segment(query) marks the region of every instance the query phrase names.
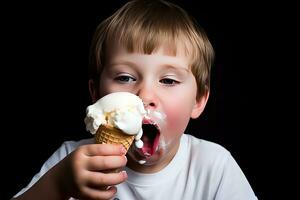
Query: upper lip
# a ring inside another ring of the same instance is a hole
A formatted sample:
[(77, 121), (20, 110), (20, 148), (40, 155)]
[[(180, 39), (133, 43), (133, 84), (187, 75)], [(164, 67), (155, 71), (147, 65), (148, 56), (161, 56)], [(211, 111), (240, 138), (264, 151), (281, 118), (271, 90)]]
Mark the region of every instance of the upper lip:
[(142, 124), (149, 124), (154, 125), (159, 131), (160, 129), (160, 128), (158, 124), (159, 123), (157, 123), (148, 116), (145, 116), (143, 119)]

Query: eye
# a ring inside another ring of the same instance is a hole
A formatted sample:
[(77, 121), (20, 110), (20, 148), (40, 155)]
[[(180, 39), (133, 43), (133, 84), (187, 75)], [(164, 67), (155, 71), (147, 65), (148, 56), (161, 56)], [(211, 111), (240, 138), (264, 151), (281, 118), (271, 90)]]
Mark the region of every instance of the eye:
[(131, 83), (137, 80), (133, 77), (128, 75), (120, 75), (116, 77), (113, 79), (121, 83), (125, 83), (123, 84), (127, 83)]
[(160, 83), (170, 86), (171, 86), (181, 83), (179, 81), (169, 78), (164, 78), (160, 80)]

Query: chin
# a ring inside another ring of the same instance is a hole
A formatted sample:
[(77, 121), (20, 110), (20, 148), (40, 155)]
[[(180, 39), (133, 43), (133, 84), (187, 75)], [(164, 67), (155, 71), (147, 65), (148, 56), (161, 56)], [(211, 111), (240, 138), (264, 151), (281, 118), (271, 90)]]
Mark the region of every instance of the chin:
[[(166, 154), (166, 149), (164, 148), (159, 148), (151, 155), (146, 155), (141, 152), (141, 150), (135, 148), (131, 148), (128, 152), (128, 156), (135, 162), (141, 165), (142, 166), (152, 166), (158, 164), (160, 164), (161, 161), (165, 159), (164, 158)], [(140, 162), (143, 161), (145, 162)]]

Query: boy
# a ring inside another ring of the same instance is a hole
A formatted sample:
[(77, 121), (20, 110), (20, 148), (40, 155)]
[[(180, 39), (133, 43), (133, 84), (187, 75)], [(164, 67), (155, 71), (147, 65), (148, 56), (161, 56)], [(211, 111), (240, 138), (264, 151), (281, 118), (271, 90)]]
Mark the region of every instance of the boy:
[[(130, 92), (139, 96), (143, 101), (147, 110), (163, 112), (166, 116), (165, 123), (160, 129), (160, 134), (153, 136), (153, 132), (144, 131), (145, 138), (144, 143), (150, 149), (146, 155), (142, 153), (132, 145), (125, 157), (125, 149), (120, 145), (93, 144), (93, 139), (87, 139), (76, 142), (65, 142), (49, 159), (27, 187), (15, 196), (16, 199), (119, 199), (123, 200), (136, 199), (201, 199), (250, 200), (257, 199), (245, 177), (237, 164), (228, 151), (216, 144), (193, 137), (182, 133), (186, 128), (190, 118), (198, 118), (203, 111), (209, 96), (210, 70), (214, 56), (213, 49), (204, 31), (198, 28), (184, 10), (175, 5), (164, 1), (150, 0), (136, 0), (126, 4), (110, 17), (100, 24), (95, 33), (91, 48), (89, 89), (93, 102), (107, 94), (120, 91)], [(124, 167), (124, 171), (117, 173), (104, 173), (104, 171)], [(159, 137), (158, 147), (151, 149), (154, 145), (153, 137)], [(140, 164), (138, 160), (143, 160), (145, 164)]]

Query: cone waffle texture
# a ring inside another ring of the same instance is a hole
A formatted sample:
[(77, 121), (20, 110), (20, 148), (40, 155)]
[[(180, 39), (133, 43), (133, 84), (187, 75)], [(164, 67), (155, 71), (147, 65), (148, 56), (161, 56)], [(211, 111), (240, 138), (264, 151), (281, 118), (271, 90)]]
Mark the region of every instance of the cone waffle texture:
[(135, 136), (133, 135), (129, 135), (124, 133), (120, 130), (119, 129), (103, 125), (100, 125), (95, 135), (95, 141), (96, 143), (105, 144), (121, 144), (126, 148), (127, 152), (128, 150), (131, 145), (133, 141)]

